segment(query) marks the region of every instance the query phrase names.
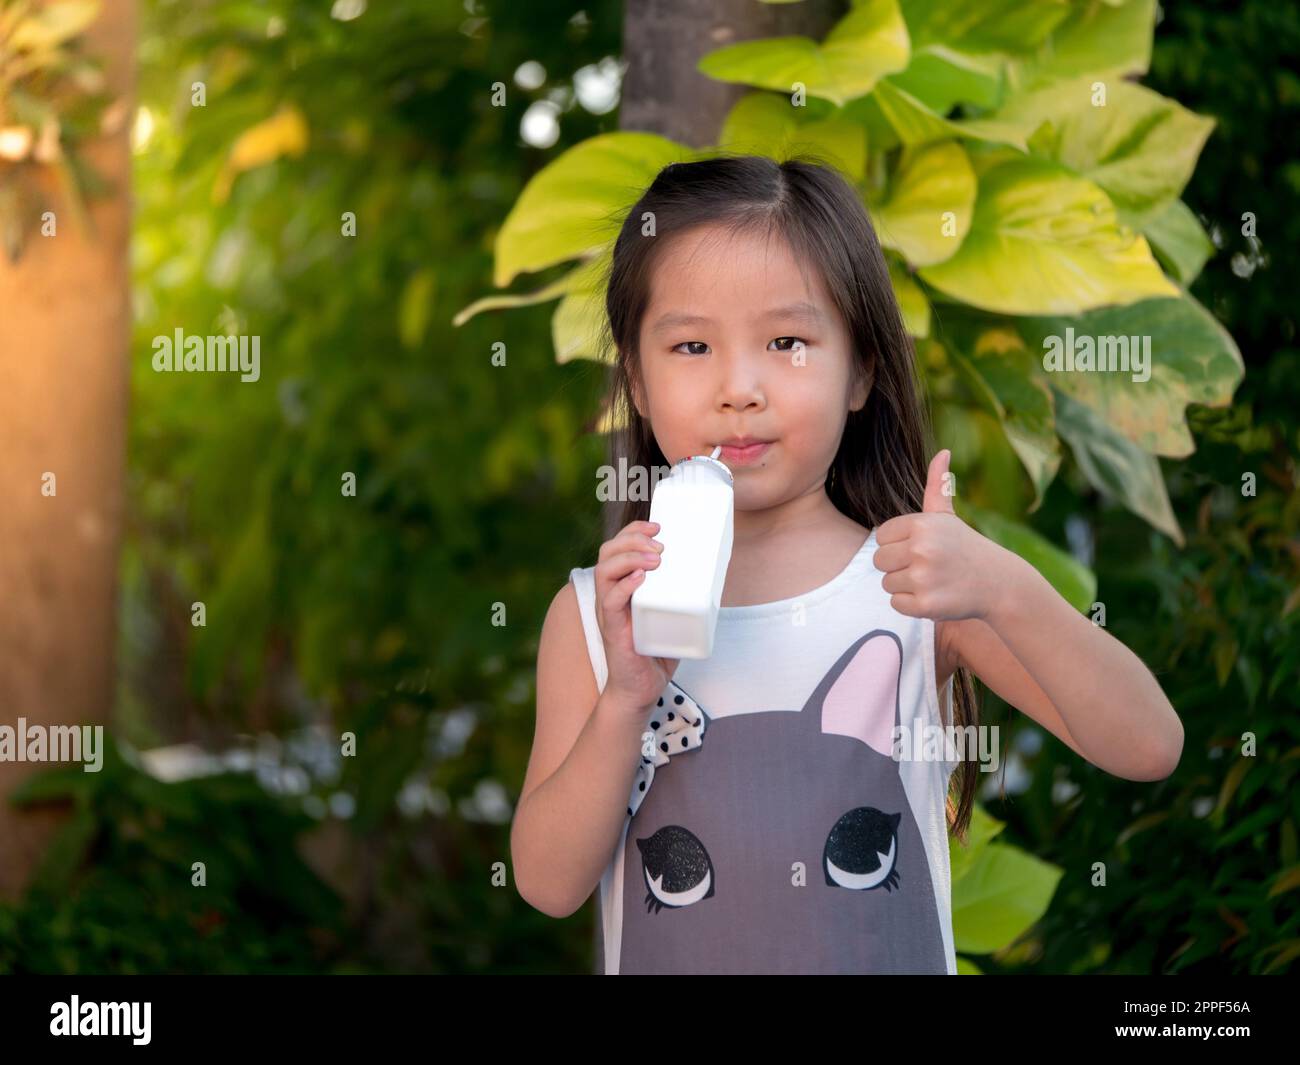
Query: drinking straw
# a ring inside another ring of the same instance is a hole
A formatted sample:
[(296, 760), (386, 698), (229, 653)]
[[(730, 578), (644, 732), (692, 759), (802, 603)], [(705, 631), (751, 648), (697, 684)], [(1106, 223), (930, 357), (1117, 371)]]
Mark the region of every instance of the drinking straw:
[(710, 458), (716, 460), (722, 449), (722, 445), (717, 445), (714, 450), (710, 456)]

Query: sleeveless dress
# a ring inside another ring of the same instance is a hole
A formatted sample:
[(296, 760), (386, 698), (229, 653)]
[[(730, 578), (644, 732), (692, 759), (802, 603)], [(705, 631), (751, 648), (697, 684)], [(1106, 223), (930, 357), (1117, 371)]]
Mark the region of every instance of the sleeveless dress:
[[(598, 970), (608, 974), (886, 973), (956, 974), (945, 802), (957, 749), (944, 739), (935, 674), (934, 621), (895, 612), (872, 561), (877, 540), (874, 529), (847, 567), (827, 583), (801, 596), (766, 603), (721, 608), (711, 658), (682, 661), (650, 714), (621, 837), (600, 882), (597, 933)], [(608, 672), (595, 612), (594, 566), (571, 570), (594, 674), (603, 692)], [(951, 707), (952, 679), (944, 692)]]

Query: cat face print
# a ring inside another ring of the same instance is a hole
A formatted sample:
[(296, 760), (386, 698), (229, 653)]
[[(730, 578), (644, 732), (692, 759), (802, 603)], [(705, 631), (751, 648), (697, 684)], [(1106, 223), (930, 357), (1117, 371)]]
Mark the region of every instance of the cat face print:
[(904, 646), (895, 632), (878, 628), (855, 641), (838, 659), (799, 710), (768, 710), (713, 717), (701, 706), (705, 719), (702, 742), (661, 765), (628, 827), (623, 856), (623, 910), (620, 973), (945, 973), (946, 963), (934, 886), (920, 833), (892, 753), (894, 729), (899, 725)]

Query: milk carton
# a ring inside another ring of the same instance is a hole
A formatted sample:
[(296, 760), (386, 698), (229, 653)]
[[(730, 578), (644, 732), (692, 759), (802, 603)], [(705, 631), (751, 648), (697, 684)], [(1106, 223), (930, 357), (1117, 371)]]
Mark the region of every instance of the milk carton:
[(661, 526), (655, 537), (663, 546), (659, 565), (646, 571), (644, 579), (631, 596), (631, 611), (634, 648), (638, 654), (679, 659), (706, 659), (712, 654), (715, 628), (733, 541), (734, 487), (732, 473), (716, 456), (720, 449), (715, 449), (712, 456), (697, 455), (682, 460), (654, 487), (649, 520)]

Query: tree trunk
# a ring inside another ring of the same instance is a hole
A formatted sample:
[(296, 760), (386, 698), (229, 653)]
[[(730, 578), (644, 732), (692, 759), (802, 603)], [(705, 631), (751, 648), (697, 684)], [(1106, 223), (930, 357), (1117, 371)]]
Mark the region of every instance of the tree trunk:
[(746, 40), (795, 35), (821, 40), (847, 10), (846, 0), (809, 0), (793, 4), (767, 4), (749, 0), (630, 0), (625, 4), (623, 52), (628, 65), (621, 92), (620, 129), (653, 132), (697, 149), (715, 143), (726, 113), (751, 88), (712, 80), (696, 70), (699, 59), (708, 52)]
[[(113, 651), (117, 566), (122, 523), (130, 313), (128, 262), (131, 163), (128, 120), (116, 132), (88, 147), (87, 160), (113, 187), (107, 197), (89, 204), (93, 228), (80, 234), (64, 201), (55, 198), (56, 235), (31, 232), (17, 265), (0, 256), (0, 440), (0, 725), (82, 726), (108, 723), (115, 689)], [(6, 801), (21, 779), (50, 765), (0, 761), (0, 898), (17, 899), (66, 811), (57, 806), (22, 811)], [(135, 0), (109, 0), (86, 36), (86, 51), (104, 58), (109, 93), (134, 114)], [(55, 495), (41, 492), (46, 473), (55, 474)]]

